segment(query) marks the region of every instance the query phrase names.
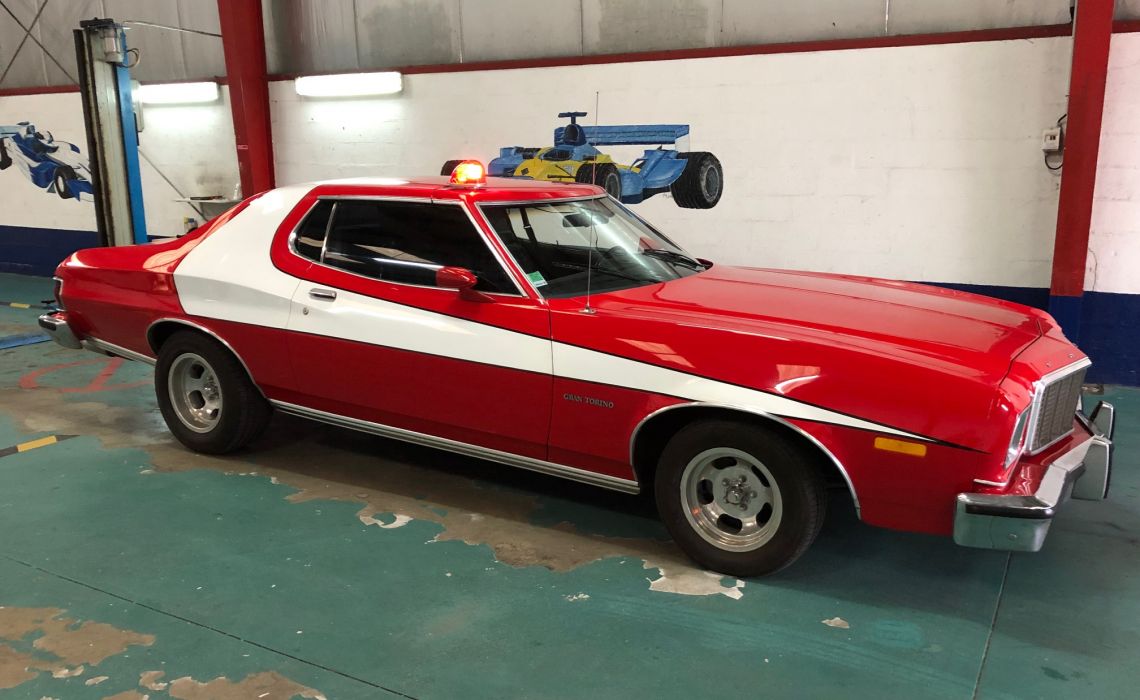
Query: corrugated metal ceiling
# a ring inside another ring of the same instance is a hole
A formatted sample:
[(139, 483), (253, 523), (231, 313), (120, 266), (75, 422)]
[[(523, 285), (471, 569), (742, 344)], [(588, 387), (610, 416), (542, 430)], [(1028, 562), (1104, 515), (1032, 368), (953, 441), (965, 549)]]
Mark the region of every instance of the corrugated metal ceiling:
[[(741, 0), (400, 0), (263, 0), (268, 66), (271, 73), (319, 73), (410, 65), (809, 40), (1061, 23), (1068, 21), (1071, 0), (804, 0), (800, 2)], [(98, 16), (155, 23), (213, 33), (220, 32), (215, 0), (0, 0), (0, 71), (5, 70), (0, 87), (24, 87), (73, 84), (75, 72), (72, 32), (80, 20)], [(141, 62), (132, 74), (144, 82), (206, 78), (225, 74), (221, 43), (217, 37), (136, 26), (129, 31), (128, 42), (141, 51)], [(1119, 18), (1140, 18), (1140, 0), (1116, 0)], [(34, 27), (28, 39), (21, 25)]]

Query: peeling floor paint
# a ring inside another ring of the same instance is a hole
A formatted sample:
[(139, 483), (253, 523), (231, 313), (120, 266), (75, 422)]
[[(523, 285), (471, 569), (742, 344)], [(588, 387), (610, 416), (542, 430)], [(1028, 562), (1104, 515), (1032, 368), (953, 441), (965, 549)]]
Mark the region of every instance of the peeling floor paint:
[[(66, 679), (81, 676), (86, 670), (86, 665), (94, 666), (110, 657), (125, 653), (132, 646), (151, 646), (155, 640), (153, 636), (120, 629), (105, 623), (78, 620), (63, 616), (64, 610), (55, 608), (0, 607), (0, 688), (13, 688), (38, 677), (41, 672), (46, 672), (56, 679)], [(18, 651), (13, 645), (25, 644), (32, 636), (31, 652)]]
[[(120, 629), (105, 623), (79, 620), (64, 616), (64, 610), (57, 608), (0, 607), (0, 690), (9, 690), (40, 677), (45, 672), (61, 682), (82, 676), (87, 670), (110, 657), (127, 653), (131, 646), (152, 646), (155, 636)], [(312, 700), (327, 700), (323, 693), (272, 671), (252, 674), (237, 682), (221, 676), (202, 683), (186, 675), (168, 682), (163, 680), (164, 670), (140, 672), (138, 685), (142, 690), (160, 692), (179, 700), (286, 700), (297, 697)], [(107, 697), (116, 700), (138, 700), (150, 696), (137, 690), (128, 690)], [(86, 679), (83, 686), (95, 686), (108, 680), (110, 676), (102, 675)], [(30, 639), (32, 652), (20, 651), (17, 646), (27, 646)]]
[(392, 514), (394, 519), (390, 522), (386, 522), (376, 517), (375, 514), (367, 514), (363, 509), (358, 515), (359, 520), (366, 525), (376, 525), (384, 529), (393, 529), (401, 527), (407, 524), (413, 520), (410, 516), (399, 514)]
[(178, 700), (287, 700), (298, 697), (310, 700), (326, 700), (326, 695), (316, 690), (297, 683), (274, 672), (264, 672), (250, 675), (240, 681), (232, 681), (222, 676), (206, 682), (199, 682), (190, 677), (180, 677), (169, 682), (168, 692), (169, 696)]
[[(356, 516), (363, 525), (387, 530), (398, 529), (416, 520), (436, 523), (444, 528), (432, 541), (455, 541), (490, 547), (497, 561), (513, 567), (540, 566), (563, 573), (605, 558), (636, 557), (664, 573), (649, 585), (649, 590), (699, 596), (720, 594), (739, 600), (744, 585), (720, 586), (720, 577), (690, 564), (671, 541), (631, 537), (615, 537), (579, 531), (573, 524), (536, 525), (530, 521), (540, 507), (538, 495), (493, 486), (444, 468), (434, 469), (400, 460), (404, 446), (393, 446), (394, 458), (367, 452), (377, 439), (288, 417), (277, 417), (277, 428), (257, 448), (238, 457), (220, 458), (193, 453), (179, 446), (170, 435), (157, 409), (137, 411), (95, 402), (61, 401), (57, 390), (19, 391), (20, 414), (9, 413), (29, 431), (95, 435), (107, 448), (136, 447), (149, 452), (156, 472), (179, 472), (206, 468), (233, 475), (257, 476), (296, 489), (285, 498), (294, 503), (329, 500), (364, 504)], [(15, 405), (4, 400), (8, 391), (0, 391), (0, 405)], [(327, 444), (330, 437), (349, 447)], [(456, 458), (439, 453), (445, 464)], [(291, 421), (285, 429), (280, 421)]]
[(146, 689), (154, 691), (164, 691), (169, 684), (158, 680), (165, 675), (163, 671), (147, 671), (140, 674), (139, 686)]
[(5, 644), (0, 644), (0, 690), (10, 689), (18, 686), (37, 677), (38, 673), (32, 670), (37, 665), (37, 660), (30, 655), (20, 652)]
[[(686, 595), (703, 596), (720, 594), (735, 600), (742, 598), (745, 581), (709, 571), (687, 567), (660, 566), (646, 561), (645, 569), (658, 568), (659, 578), (650, 581), (650, 590)], [(723, 583), (727, 580), (734, 581), (729, 586)]]

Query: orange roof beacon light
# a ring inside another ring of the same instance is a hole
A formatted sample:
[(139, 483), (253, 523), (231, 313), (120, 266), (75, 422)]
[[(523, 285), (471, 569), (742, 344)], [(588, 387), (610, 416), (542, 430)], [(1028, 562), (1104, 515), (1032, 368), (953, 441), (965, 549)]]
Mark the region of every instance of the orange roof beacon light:
[(477, 161), (472, 160), (459, 163), (454, 169), (450, 178), (450, 183), (454, 185), (459, 185), (476, 186), (486, 184), (486, 171), (483, 165)]

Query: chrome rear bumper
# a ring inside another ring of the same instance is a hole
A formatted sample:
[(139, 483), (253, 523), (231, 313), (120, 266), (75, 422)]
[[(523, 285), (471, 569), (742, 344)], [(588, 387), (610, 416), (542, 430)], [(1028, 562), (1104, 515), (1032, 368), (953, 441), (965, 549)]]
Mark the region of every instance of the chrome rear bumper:
[(60, 345), (72, 349), (83, 349), (81, 343), (69, 326), (65, 318), (58, 312), (51, 312), (38, 317), (38, 326), (48, 333), (51, 338)]
[(1102, 500), (1107, 497), (1111, 471), (1112, 441), (1115, 414), (1112, 404), (1101, 401), (1088, 418), (1078, 414), (1078, 418), (1088, 432), (1089, 438), (1052, 460), (1033, 495), (1018, 495), (963, 493), (958, 495), (954, 526), (954, 541), (965, 546), (1014, 551), (1037, 551), (1041, 549), (1058, 506), (1071, 497), (1084, 500)]

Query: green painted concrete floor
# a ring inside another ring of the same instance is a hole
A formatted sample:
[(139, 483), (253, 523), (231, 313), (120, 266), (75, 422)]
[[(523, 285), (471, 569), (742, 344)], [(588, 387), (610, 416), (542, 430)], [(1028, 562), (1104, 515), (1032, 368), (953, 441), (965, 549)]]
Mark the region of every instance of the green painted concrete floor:
[[(224, 460), (194, 455), (174, 444), (155, 409), (151, 368), (39, 343), (0, 351), (0, 447), (26, 446), (0, 459), (0, 692), (3, 698), (599, 698), (620, 697), (1135, 698), (1140, 654), (1140, 390), (1109, 388), (1120, 415), (1112, 495), (1106, 503), (1070, 502), (1054, 525), (1043, 553), (1020, 555), (962, 549), (945, 540), (864, 527), (838, 497), (815, 547), (789, 571), (763, 580), (738, 581), (694, 569), (675, 551), (645, 501), (467, 459), (279, 416), (256, 449)], [(0, 275), (0, 300), (37, 303), (51, 294), (46, 280)], [(2, 334), (29, 333), (38, 310), (0, 306)]]

